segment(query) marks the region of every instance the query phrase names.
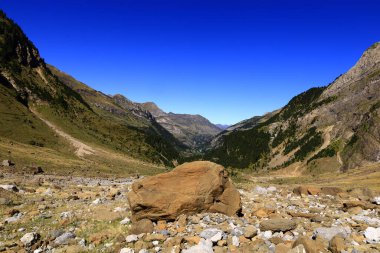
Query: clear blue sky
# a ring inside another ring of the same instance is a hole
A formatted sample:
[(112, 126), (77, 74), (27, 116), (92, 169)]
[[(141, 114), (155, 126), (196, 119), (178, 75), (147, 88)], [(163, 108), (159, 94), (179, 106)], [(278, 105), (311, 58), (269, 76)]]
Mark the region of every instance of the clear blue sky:
[(232, 123), (279, 108), (295, 95), (311, 87), (326, 85), (340, 74), (348, 70), (357, 60), (365, 49), (380, 39), (379, 20), (380, 1), (322, 0), (282, 1), (260, 0), (219, 0), (215, 1), (199, 0), (90, 0), (38, 0), (30, 1), (1, 0), (0, 7), (11, 18), (17, 22), (40, 50), (41, 55), (46, 61), (96, 89), (109, 94), (120, 93), (137, 102), (153, 101), (167, 112), (201, 114), (215, 123)]

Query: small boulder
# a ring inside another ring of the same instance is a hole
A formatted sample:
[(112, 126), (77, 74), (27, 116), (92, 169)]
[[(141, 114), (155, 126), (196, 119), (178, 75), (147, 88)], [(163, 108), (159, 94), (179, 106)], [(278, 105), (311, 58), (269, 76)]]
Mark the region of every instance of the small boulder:
[(223, 235), (223, 231), (220, 230), (215, 228), (209, 228), (204, 230), (200, 233), (200, 237), (201, 237), (207, 240), (211, 240), (213, 242), (217, 242), (222, 239)]
[(349, 227), (320, 227), (316, 229), (315, 229), (313, 233), (313, 238), (320, 237), (325, 239), (328, 241), (330, 241), (333, 237), (337, 235), (341, 235), (344, 239), (345, 238), (350, 234), (351, 234), (351, 231)]
[(338, 253), (342, 252), (345, 248), (345, 240), (341, 236), (337, 235), (333, 237), (329, 243), (329, 250), (333, 253)]
[(185, 249), (181, 252), (184, 253), (214, 253), (213, 248), (213, 243), (209, 240), (207, 240), (201, 239), (199, 243), (195, 246), (193, 246), (188, 249)]
[(267, 231), (280, 232), (280, 231), (284, 232), (295, 229), (297, 225), (295, 221), (293, 220), (286, 219), (280, 218), (274, 218), (276, 219), (271, 219), (262, 221), (260, 224), (260, 229), (263, 231)]
[(246, 227), (244, 231), (244, 237), (247, 238), (251, 239), (252, 238), (257, 235), (257, 231), (256, 227), (255, 227), (251, 225), (250, 225)]
[(40, 238), (40, 236), (39, 234), (35, 232), (30, 232), (32, 233), (26, 233), (20, 240), (23, 244), (25, 247), (29, 247), (36, 243)]
[(228, 177), (227, 172), (222, 166), (211, 162), (201, 161), (197, 162), (186, 163), (177, 167), (172, 171), (143, 179), (136, 182), (132, 185), (132, 191), (128, 193), (128, 199), (132, 214), (133, 219), (138, 220), (146, 218), (154, 221), (161, 220), (175, 220), (180, 214), (190, 214), (204, 212), (211, 212), (222, 213), (228, 215), (241, 214), (241, 203), (240, 194), (234, 186)]
[(7, 167), (16, 165), (10, 160), (3, 160), (2, 162), (2, 166)]
[(66, 232), (64, 233), (59, 236), (54, 240), (54, 244), (58, 245), (62, 245), (67, 244), (72, 240), (70, 239), (74, 239), (76, 237), (75, 234), (74, 234), (70, 232)]
[(154, 226), (151, 220), (147, 219), (142, 219), (132, 224), (132, 226), (129, 232), (131, 234), (152, 233), (154, 229)]
[(370, 243), (380, 243), (380, 227), (377, 228), (369, 227), (364, 231), (364, 235), (365, 237), (367, 242)]

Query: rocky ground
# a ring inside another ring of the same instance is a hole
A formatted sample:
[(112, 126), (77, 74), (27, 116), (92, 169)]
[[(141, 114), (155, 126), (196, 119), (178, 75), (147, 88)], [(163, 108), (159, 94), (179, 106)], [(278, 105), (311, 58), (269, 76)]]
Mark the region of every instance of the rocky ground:
[(135, 178), (121, 179), (112, 179), (53, 176), (44, 174), (37, 169), (22, 173), (12, 173), (2, 170), (0, 181), (0, 251), (5, 252), (173, 252), (193, 253), (198, 252), (327, 252), (380, 252), (380, 196), (367, 189), (360, 189), (348, 192), (335, 188), (321, 188), (309, 186), (298, 187), (273, 185), (269, 187), (246, 184), (240, 191), (242, 198), (244, 217), (229, 217), (222, 214), (203, 213), (187, 216), (183, 215), (173, 222), (159, 221), (155, 223), (148, 220), (131, 223), (131, 216), (126, 197)]

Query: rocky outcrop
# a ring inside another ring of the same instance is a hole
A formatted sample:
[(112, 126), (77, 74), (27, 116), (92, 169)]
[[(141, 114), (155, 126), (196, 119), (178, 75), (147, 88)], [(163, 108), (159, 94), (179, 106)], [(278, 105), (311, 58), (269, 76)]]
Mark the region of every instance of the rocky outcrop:
[(238, 214), (241, 210), (241, 202), (239, 193), (228, 177), (227, 172), (222, 166), (211, 162), (199, 161), (198, 162), (186, 163), (176, 167), (173, 171), (146, 178), (136, 182), (132, 186), (132, 190), (128, 195), (128, 199), (134, 220), (138, 220), (146, 218), (152, 220), (173, 220), (181, 214), (187, 214), (203, 212), (217, 212), (229, 215)]

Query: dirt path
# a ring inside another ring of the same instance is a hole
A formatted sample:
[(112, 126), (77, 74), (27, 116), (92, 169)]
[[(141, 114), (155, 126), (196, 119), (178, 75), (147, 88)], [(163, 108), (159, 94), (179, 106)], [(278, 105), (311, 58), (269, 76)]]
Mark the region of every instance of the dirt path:
[(91, 147), (61, 130), (55, 125), (49, 121), (43, 118), (35, 111), (31, 109), (30, 109), (32, 113), (33, 113), (41, 120), (59, 135), (64, 138), (70, 142), (72, 146), (74, 146), (76, 150), (75, 153), (78, 157), (83, 157), (86, 155), (91, 155), (95, 153), (95, 150)]

